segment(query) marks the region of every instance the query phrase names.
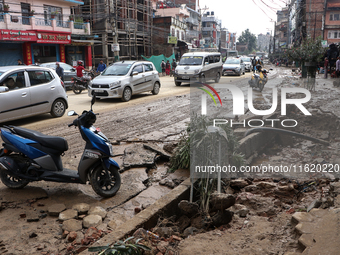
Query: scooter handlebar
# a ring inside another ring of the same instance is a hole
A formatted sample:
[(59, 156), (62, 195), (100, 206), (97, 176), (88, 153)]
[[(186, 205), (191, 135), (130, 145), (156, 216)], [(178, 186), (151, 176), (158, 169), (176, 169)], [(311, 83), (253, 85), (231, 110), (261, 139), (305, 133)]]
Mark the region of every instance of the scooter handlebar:
[(74, 125), (73, 123), (69, 124), (68, 123), (68, 127), (70, 127)]

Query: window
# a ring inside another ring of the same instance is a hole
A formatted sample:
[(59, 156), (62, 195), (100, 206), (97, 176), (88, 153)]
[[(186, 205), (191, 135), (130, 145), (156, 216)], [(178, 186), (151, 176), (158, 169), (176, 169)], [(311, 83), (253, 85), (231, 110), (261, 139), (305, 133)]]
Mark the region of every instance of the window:
[(26, 25), (30, 25), (30, 20), (29, 18), (31, 9), (30, 11), (30, 4), (25, 3), (21, 3), (21, 11), (22, 19), (22, 23)]
[(3, 83), (3, 84), (9, 88), (9, 90), (13, 90), (26, 87), (25, 86), (25, 79), (24, 72), (16, 72), (18, 73), (14, 73), (8, 76)]
[(62, 12), (62, 8), (60, 7), (45, 5), (44, 6), (44, 19), (46, 20), (50, 20), (52, 18), (51, 13), (57, 13), (57, 15), (55, 15), (55, 17), (57, 21), (61, 21), (63, 20), (62, 15), (63, 17)]
[(340, 31), (329, 31), (328, 34), (328, 39), (336, 39), (340, 38)]
[(28, 71), (28, 73), (31, 85), (32, 86), (38, 85), (50, 82), (52, 79), (53, 81), (53, 77), (49, 71)]
[(171, 35), (174, 36), (175, 36), (175, 30), (176, 29), (172, 28)]
[(330, 21), (334, 21), (333, 20), (335, 21), (340, 20), (340, 13), (331, 13), (330, 16)]
[(145, 72), (152, 71), (153, 71), (153, 66), (150, 64), (144, 64), (144, 66)]
[(138, 65), (134, 67), (132, 72), (144, 73), (143, 72), (143, 66), (142, 65)]
[(220, 55), (216, 55), (218, 56), (214, 56), (214, 62), (217, 63), (220, 61)]
[(177, 30), (176, 33), (177, 38), (179, 39), (179, 30)]

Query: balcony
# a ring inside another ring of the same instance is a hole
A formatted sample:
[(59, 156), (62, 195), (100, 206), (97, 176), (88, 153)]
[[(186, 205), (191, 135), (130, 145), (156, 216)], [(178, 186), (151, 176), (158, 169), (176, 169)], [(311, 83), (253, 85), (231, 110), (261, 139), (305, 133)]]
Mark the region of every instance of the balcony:
[(214, 27), (202, 27), (202, 31), (214, 31), (215, 30)]
[(191, 17), (184, 19), (185, 22), (190, 23), (196, 26), (200, 25), (199, 24), (198, 20)]
[(25, 16), (20, 16), (7, 13), (2, 13), (4, 14), (0, 14), (0, 29), (26, 30), (42, 30), (58, 32), (67, 32), (73, 34), (90, 34), (90, 23), (79, 23), (72, 21), (65, 21), (53, 19), (47, 19), (42, 16), (36, 16), (38, 17), (33, 16), (29, 17)]
[(186, 33), (187, 37), (192, 38), (198, 38), (199, 36), (199, 32), (194, 30), (191, 30)]
[(201, 19), (202, 22), (216, 22), (216, 18), (214, 16), (210, 17), (204, 17), (204, 15)]

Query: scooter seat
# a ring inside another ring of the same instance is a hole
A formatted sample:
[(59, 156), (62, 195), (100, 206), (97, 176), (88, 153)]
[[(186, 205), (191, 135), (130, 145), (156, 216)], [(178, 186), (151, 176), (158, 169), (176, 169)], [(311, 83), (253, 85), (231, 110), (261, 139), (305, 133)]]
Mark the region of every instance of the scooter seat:
[(42, 145), (46, 147), (54, 149), (58, 151), (63, 152), (68, 150), (68, 144), (66, 140), (64, 138), (55, 136), (51, 136), (45, 135), (37, 131), (24, 128), (20, 127), (13, 127), (13, 129), (18, 135), (34, 140), (38, 142)]

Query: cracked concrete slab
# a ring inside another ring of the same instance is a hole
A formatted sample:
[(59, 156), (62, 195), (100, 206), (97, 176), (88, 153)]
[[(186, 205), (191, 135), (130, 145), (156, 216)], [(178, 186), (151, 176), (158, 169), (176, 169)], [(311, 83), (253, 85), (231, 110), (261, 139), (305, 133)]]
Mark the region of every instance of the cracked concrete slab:
[(126, 170), (132, 167), (149, 167), (154, 166), (155, 162), (156, 153), (146, 149), (143, 146), (143, 144), (134, 144), (127, 147), (124, 152), (123, 161), (123, 166)]
[[(339, 254), (340, 244), (340, 237), (338, 234), (338, 224), (340, 221), (340, 209), (332, 209), (328, 210), (324, 209), (312, 209), (309, 213), (305, 212), (299, 212), (295, 213), (292, 217), (292, 222), (298, 224), (294, 227), (298, 234), (302, 234), (301, 235), (298, 240), (299, 243), (304, 249), (302, 253), (304, 255), (335, 254)], [(291, 254), (289, 253), (285, 253), (285, 255)]]

